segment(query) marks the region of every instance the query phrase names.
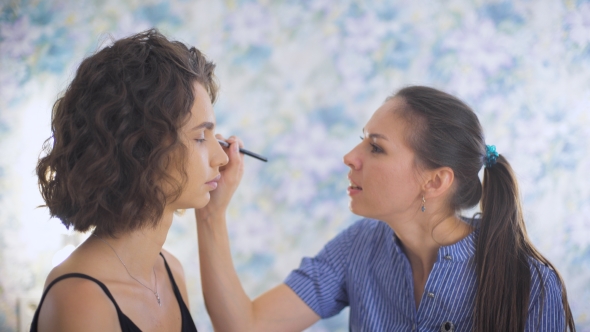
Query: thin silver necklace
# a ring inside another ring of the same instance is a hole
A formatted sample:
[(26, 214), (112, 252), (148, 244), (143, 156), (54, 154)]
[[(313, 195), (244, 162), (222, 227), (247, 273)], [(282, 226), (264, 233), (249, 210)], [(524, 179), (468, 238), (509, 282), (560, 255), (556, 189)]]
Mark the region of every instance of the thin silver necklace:
[(107, 242), (95, 234), (91, 234), (93, 235), (112, 249), (112, 250), (125, 268), (130, 277), (149, 290), (154, 294), (157, 300), (159, 306), (161, 306), (161, 301), (159, 295), (157, 291), (157, 276), (153, 267), (152, 269), (154, 274), (155, 280), (155, 286), (156, 290), (155, 291), (141, 282), (141, 281), (135, 278), (129, 271), (126, 265), (122, 260), (113, 247)]

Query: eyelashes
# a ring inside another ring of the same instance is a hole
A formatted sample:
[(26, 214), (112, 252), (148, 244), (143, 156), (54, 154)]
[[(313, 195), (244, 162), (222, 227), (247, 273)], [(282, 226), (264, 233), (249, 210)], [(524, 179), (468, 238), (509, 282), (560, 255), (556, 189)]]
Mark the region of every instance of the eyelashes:
[(375, 144), (372, 143), (370, 144), (372, 148), (371, 151), (373, 153), (382, 153), (383, 151), (380, 147)]
[[(371, 147), (371, 153), (382, 153), (385, 151), (377, 145), (373, 143), (369, 143)], [(361, 141), (365, 140), (363, 136), (360, 136)]]

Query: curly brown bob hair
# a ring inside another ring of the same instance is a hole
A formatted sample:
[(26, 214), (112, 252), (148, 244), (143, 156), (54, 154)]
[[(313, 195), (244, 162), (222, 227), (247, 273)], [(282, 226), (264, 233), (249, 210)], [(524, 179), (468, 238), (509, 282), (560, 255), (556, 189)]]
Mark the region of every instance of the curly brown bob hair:
[[(154, 28), (117, 41), (82, 61), (73, 80), (61, 98), (54, 103), (51, 126), (52, 135), (45, 143), (43, 149), (46, 155), (39, 159), (36, 169), (41, 193), (52, 217), (58, 217), (69, 230), (72, 225), (75, 231), (85, 232), (94, 228), (95, 233), (113, 236), (145, 227), (156, 226), (164, 211), (166, 203), (180, 196), (187, 177), (184, 165), (187, 150), (181, 140), (179, 128), (188, 120), (195, 97), (194, 85), (197, 81), (207, 90), (213, 104), (218, 89), (214, 75), (215, 65), (194, 47), (189, 48), (180, 42), (169, 40)], [(176, 167), (181, 175), (181, 180), (174, 180), (170, 175), (170, 167)], [(173, 188), (172, 192), (163, 192), (163, 182)]]

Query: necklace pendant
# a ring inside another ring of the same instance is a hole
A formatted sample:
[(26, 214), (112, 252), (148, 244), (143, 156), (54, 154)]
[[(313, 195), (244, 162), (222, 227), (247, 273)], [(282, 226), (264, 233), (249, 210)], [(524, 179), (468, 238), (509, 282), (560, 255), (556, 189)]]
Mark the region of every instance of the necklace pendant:
[(161, 302), (160, 298), (158, 294), (155, 294), (157, 299), (158, 305), (161, 306)]

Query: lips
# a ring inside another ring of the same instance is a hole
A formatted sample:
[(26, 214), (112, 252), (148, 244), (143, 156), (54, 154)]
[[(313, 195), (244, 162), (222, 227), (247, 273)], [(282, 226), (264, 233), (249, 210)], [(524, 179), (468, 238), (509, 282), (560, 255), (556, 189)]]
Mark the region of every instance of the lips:
[(360, 186), (356, 183), (349, 177), (349, 181), (350, 183), (348, 188), (347, 189), (348, 194), (352, 197), (353, 196), (360, 193), (362, 191), (362, 187)]
[(349, 178), (349, 183), (350, 181), (349, 188), (357, 190), (362, 190), (362, 187), (356, 184), (353, 180)]
[(206, 181), (206, 185), (213, 187), (213, 189), (216, 189), (218, 185), (218, 181), (220, 180), (221, 176), (221, 174), (218, 174), (215, 178), (207, 182)]

